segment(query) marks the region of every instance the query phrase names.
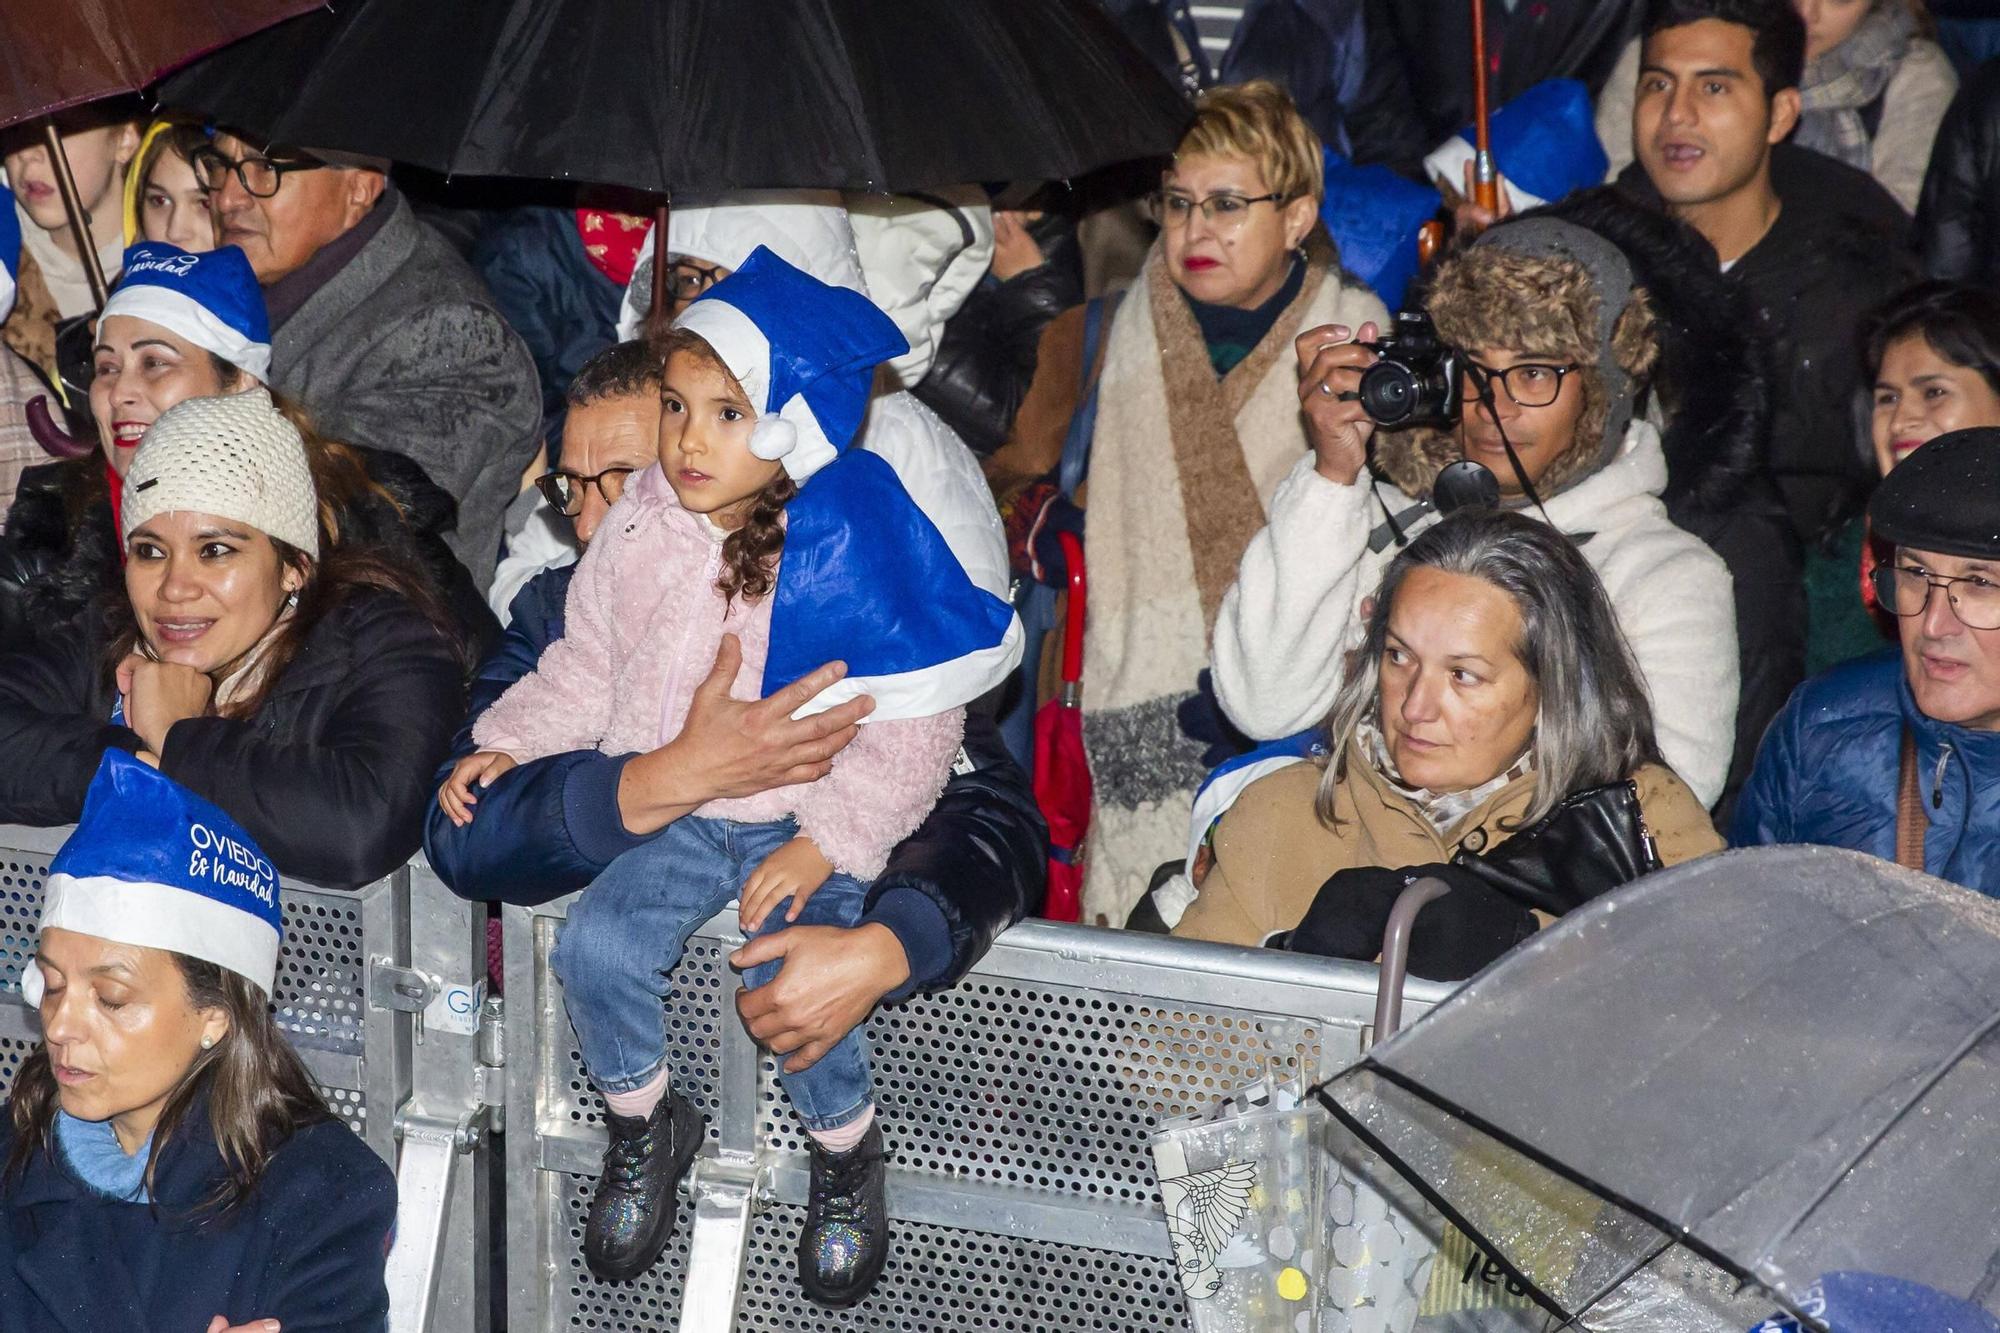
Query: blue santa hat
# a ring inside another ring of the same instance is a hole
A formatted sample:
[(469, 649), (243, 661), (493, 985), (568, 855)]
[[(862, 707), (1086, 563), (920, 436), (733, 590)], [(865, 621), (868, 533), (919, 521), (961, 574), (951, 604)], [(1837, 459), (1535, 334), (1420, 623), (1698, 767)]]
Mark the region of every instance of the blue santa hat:
[(11, 312), (15, 302), (22, 237), (18, 216), (10, 200), (0, 201), (0, 320), (5, 320)]
[(1411, 182), (1384, 165), (1356, 165), (1330, 147), (1324, 151), (1324, 185), (1319, 215), (1336, 245), (1341, 265), (1365, 280), (1391, 312), (1401, 309), (1408, 284), (1419, 270), (1418, 231), (1438, 212), (1442, 201), (1437, 189)]
[(1797, 1307), (1817, 1323), (1806, 1324), (1791, 1314), (1772, 1315), (1748, 1333), (1800, 1333), (1806, 1329), (1821, 1327), (1839, 1333), (2000, 1333), (2000, 1319), (1976, 1305), (1920, 1284), (1880, 1274), (1851, 1270), (1829, 1272), (1799, 1296)]
[(760, 411), (749, 446), (761, 459), (778, 460), (802, 488), (786, 508), (786, 535), (772, 602), (771, 634), (761, 689), (766, 696), (831, 660), (845, 661), (849, 675), (805, 705), (800, 715), (821, 711), (863, 693), (874, 699), (874, 721), (931, 716), (976, 699), (1007, 678), (1021, 658), (1023, 633), (1010, 605), (973, 584), (929, 517), (917, 506), (885, 459), (852, 446), (866, 416), (875, 366), (907, 350), (907, 343), (890, 318), (856, 292), (822, 283), (760, 246), (740, 267), (694, 302), (674, 323), (708, 342)]
[[(86, 795), (82, 818), (48, 868), (40, 929), (60, 928), (125, 944), (162, 949), (201, 959), (242, 975), (269, 996), (275, 979), (282, 929), (278, 875), (270, 862), (231, 816), (121, 749), (106, 750)], [(31, 961), (22, 976), (23, 995), (32, 1006), (40, 1005), (44, 983), (39, 969)]]
[(269, 381), (272, 338), (262, 290), (242, 249), (231, 245), (197, 255), (163, 242), (142, 242), (126, 249), (122, 276), (101, 312), (100, 320), (119, 314), (155, 323), (264, 381)]
[[(1492, 114), (1489, 121), (1489, 140), (1495, 165), (1504, 180), (1514, 211), (1524, 211), (1604, 181), (1610, 162), (1597, 135), (1590, 95), (1584, 84), (1570, 79), (1551, 79), (1531, 86)], [(1425, 166), (1432, 178), (1442, 178), (1454, 189), (1462, 189), (1464, 163), (1474, 159), (1475, 130), (1470, 125), (1426, 157)]]
[(759, 413), (750, 448), (761, 459), (780, 461), (793, 481), (803, 482), (838, 456), (854, 438), (866, 414), (876, 365), (909, 351), (907, 342), (893, 321), (860, 293), (826, 284), (784, 261), (761, 245), (731, 275), (704, 293), (673, 324), (703, 337), (742, 386)]

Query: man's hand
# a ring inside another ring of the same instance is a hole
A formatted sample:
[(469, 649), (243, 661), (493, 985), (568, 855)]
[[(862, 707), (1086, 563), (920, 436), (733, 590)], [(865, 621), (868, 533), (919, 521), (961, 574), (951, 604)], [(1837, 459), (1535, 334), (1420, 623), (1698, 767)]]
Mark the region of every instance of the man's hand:
[(1463, 163), (1463, 193), (1446, 191), (1446, 201), (1453, 218), (1454, 234), (1468, 239), (1512, 215), (1512, 204), (1504, 180), (1496, 174), (1496, 208), (1488, 210), (1476, 202), (1473, 161)]
[(1307, 434), (1316, 455), (1316, 470), (1324, 477), (1340, 485), (1354, 485), (1365, 463), (1368, 443), (1376, 427), (1356, 397), (1363, 372), (1378, 359), (1367, 345), (1380, 337), (1378, 326), (1371, 321), (1354, 331), (1342, 325), (1326, 325), (1307, 330), (1294, 340), (1300, 373), (1299, 395), (1307, 423)]
[(682, 732), (666, 745), (630, 760), (622, 770), (618, 792), (619, 813), (626, 830), (635, 835), (650, 835), (709, 800), (747, 796), (784, 786), (814, 781), (830, 771), (833, 757), (854, 738), (860, 720), (873, 710), (873, 701), (863, 696), (808, 718), (793, 720), (791, 714), (846, 675), (845, 664), (830, 662), (764, 700), (746, 702), (730, 698), (729, 691), (741, 665), (741, 646), (735, 635), (723, 636), (711, 674), (695, 691)]
[(206, 715), (213, 695), (213, 683), (207, 675), (188, 666), (153, 661), (135, 653), (126, 657), (116, 670), (116, 685), (123, 697), (126, 725), (136, 732), (154, 754), (163, 753), (167, 732), (179, 721)]
[(796, 921), (804, 905), (832, 874), (834, 868), (810, 839), (800, 834), (770, 854), (748, 877), (740, 894), (739, 921), (744, 932), (754, 932), (761, 929), (769, 912), (788, 898), (792, 901), (785, 920)]
[(216, 1315), (204, 1333), (280, 1333), (281, 1323), (275, 1319), (258, 1320), (242, 1325), (228, 1325), (225, 1316)]
[(909, 964), (900, 941), (886, 925), (871, 922), (857, 927), (795, 926), (751, 940), (729, 956), (730, 965), (742, 969), (782, 959), (777, 975), (759, 989), (738, 991), (735, 1002), (744, 1027), (761, 1046), (786, 1059), (783, 1069), (794, 1074), (811, 1066), (852, 1029), (867, 1019), (882, 999), (909, 979)]
[(473, 787), (486, 788), (518, 764), (509, 754), (493, 751), (481, 751), (458, 760), (438, 794), (439, 805), (457, 827), (463, 827), (472, 822), (478, 798), (472, 794)]

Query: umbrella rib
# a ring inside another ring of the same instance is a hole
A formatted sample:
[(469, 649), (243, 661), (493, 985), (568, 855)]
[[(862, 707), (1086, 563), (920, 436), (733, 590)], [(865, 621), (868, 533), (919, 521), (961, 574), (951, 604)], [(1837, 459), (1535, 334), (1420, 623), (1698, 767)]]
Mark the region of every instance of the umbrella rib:
[(1951, 1072), (1979, 1045), (2000, 1028), (2000, 1012), (1996, 1012), (1966, 1038), (1930, 1072), (1913, 1094), (1849, 1158), (1832, 1177), (1762, 1248), (1756, 1262), (1760, 1267), (1768, 1264), (1774, 1251), (1806, 1222), (1808, 1218), (1903, 1120), (1943, 1078)]

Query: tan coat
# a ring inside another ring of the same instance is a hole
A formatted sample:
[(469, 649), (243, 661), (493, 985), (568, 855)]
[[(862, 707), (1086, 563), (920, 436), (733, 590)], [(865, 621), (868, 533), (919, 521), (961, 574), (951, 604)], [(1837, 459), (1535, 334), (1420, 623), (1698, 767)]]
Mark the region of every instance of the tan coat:
[[(1321, 770), (1316, 764), (1300, 763), (1279, 770), (1249, 786), (1221, 820), (1214, 837), (1215, 861), (1200, 884), (1200, 894), (1173, 931), (1177, 936), (1253, 946), (1298, 924), (1326, 879), (1339, 870), (1367, 865), (1394, 868), (1447, 862), (1476, 829), (1475, 845), (1498, 845), (1533, 802), (1536, 777), (1531, 773), (1505, 785), (1463, 819), (1449, 841), (1438, 834), (1418, 809), (1365, 763), (1354, 763), (1336, 793), (1337, 829), (1324, 826), (1313, 811)], [(1646, 826), (1654, 836), (1662, 863), (1671, 866), (1723, 848), (1707, 813), (1680, 779), (1664, 766), (1646, 765), (1634, 775)]]

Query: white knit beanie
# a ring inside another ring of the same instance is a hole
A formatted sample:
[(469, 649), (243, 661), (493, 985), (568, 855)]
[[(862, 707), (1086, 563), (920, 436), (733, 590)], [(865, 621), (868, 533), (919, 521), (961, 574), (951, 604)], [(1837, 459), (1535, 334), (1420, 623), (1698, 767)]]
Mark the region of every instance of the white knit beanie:
[(235, 394), (187, 399), (160, 415), (143, 437), (124, 480), (122, 510), (124, 537), (153, 517), (170, 512), (196, 512), (244, 523), (317, 559), (319, 552), (318, 503), (302, 435), (276, 408), (268, 392), (260, 388)]

